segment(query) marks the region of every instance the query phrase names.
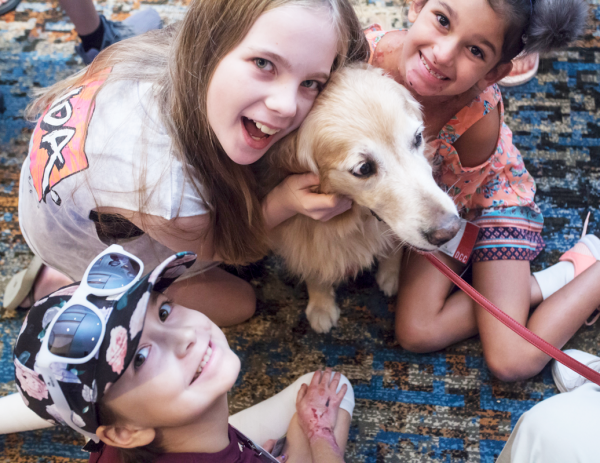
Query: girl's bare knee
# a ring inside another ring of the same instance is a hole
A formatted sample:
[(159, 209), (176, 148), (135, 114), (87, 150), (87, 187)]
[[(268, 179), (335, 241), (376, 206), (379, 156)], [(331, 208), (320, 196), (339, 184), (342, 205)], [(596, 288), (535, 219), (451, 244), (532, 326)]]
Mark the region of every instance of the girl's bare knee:
[(402, 348), (410, 352), (417, 353), (427, 353), (437, 349), (433, 348), (431, 344), (431, 335), (425, 330), (418, 328), (411, 324), (404, 324), (396, 322), (395, 330), (396, 340)]
[(515, 382), (524, 379), (522, 374), (519, 369), (509, 364), (499, 362), (499, 364), (487, 364), (490, 371), (495, 377), (504, 382)]
[(428, 320), (423, 312), (422, 307), (412, 304), (405, 300), (401, 300), (399, 296), (396, 305), (396, 309), (395, 332), (396, 340), (402, 348), (410, 352), (419, 353), (427, 353), (439, 350), (439, 345), (436, 326), (433, 320)]
[(256, 295), (253, 287), (247, 282), (242, 280), (239, 291), (237, 307), (236, 311), (238, 315), (239, 320), (237, 323), (243, 322), (251, 318), (255, 314), (256, 310)]
[(491, 373), (500, 380), (506, 382), (514, 382), (524, 380), (530, 378), (538, 373), (544, 367), (538, 365), (535, 359), (529, 359), (527, 355), (520, 356), (500, 353), (492, 356), (486, 355), (486, 362)]

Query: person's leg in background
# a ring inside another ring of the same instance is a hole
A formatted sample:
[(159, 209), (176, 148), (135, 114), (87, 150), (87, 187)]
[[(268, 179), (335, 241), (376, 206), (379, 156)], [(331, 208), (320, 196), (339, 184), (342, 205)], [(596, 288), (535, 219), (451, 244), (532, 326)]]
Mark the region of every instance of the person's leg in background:
[(97, 12), (93, 0), (60, 0), (60, 4), (67, 14), (74, 25), (77, 32), (80, 37), (84, 37), (89, 35), (96, 31), (100, 25), (100, 16)]
[(520, 418), (496, 463), (572, 463), (593, 463), (598, 461), (597, 435), (600, 428), (600, 387), (589, 382), (571, 392), (554, 396), (537, 404)]
[[(82, 42), (74, 48), (86, 65), (91, 63), (101, 50), (117, 42), (162, 27), (162, 21), (157, 11), (149, 8), (133, 14), (122, 22), (110, 21), (96, 11), (93, 0), (59, 0), (60, 4), (73, 23)], [(28, 269), (20, 272), (12, 278), (7, 287), (3, 300), (3, 308), (11, 310), (18, 307), (27, 308), (36, 300), (72, 282), (68, 278), (55, 270), (45, 266), (38, 259), (34, 258)], [(0, 0), (0, 13), (12, 5), (11, 11), (17, 6), (10, 0)]]
[(3, 300), (3, 307), (0, 311), (1, 316), (5, 310), (22, 309), (28, 309), (34, 302), (51, 293), (74, 282), (70, 278), (58, 271), (50, 267), (46, 266), (38, 256), (34, 256), (26, 269), (21, 271), (12, 277), (5, 289)]
[[(149, 8), (134, 14), (122, 22), (111, 21), (98, 14), (92, 0), (59, 0), (60, 5), (65, 11), (73, 23), (82, 43), (76, 47), (76, 51), (82, 58), (85, 64), (90, 64), (99, 52), (110, 45), (124, 39), (141, 34), (147, 31), (160, 28), (162, 24), (160, 17), (156, 11)], [(22, 0), (0, 0), (0, 16), (13, 11)]]
[[(598, 461), (597, 435), (600, 428), (600, 387), (561, 364), (554, 361), (552, 367), (553, 378), (561, 393), (539, 403), (521, 416), (496, 463), (592, 463)], [(567, 354), (596, 371), (600, 371), (600, 358), (578, 350), (565, 350)]]
[(111, 21), (97, 13), (93, 0), (59, 0), (61, 6), (65, 11), (73, 23), (82, 43), (76, 46), (76, 51), (81, 57), (85, 64), (90, 64), (100, 51), (114, 43), (161, 27), (162, 23), (157, 11), (152, 9), (146, 9), (134, 14), (122, 22)]

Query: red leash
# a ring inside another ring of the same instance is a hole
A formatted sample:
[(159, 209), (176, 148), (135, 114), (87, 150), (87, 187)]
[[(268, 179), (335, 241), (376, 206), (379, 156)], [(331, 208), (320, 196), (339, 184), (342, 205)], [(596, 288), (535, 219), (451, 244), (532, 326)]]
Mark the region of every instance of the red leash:
[(497, 307), (466, 282), (457, 274), (444, 263), (432, 254), (428, 253), (422, 254), (439, 270), (489, 313), (506, 326), (542, 351), (556, 360), (579, 374), (589, 380), (600, 386), (600, 374), (587, 366), (569, 356), (560, 350), (544, 340), (516, 321)]

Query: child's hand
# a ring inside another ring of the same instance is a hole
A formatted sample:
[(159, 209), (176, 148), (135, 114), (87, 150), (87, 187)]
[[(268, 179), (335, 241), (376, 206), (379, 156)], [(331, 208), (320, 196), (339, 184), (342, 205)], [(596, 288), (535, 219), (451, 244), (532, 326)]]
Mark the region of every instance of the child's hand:
[[(263, 449), (270, 453), (272, 453), (276, 443), (277, 443), (277, 439), (268, 439), (262, 446)], [(287, 455), (283, 454), (275, 458), (277, 460), (283, 463), (287, 460)]]
[(315, 220), (325, 221), (350, 209), (352, 202), (349, 198), (340, 195), (315, 193), (310, 190), (319, 185), (319, 177), (312, 173), (290, 175), (268, 194), (263, 204), (265, 219), (268, 228), (272, 228), (298, 213), (305, 215)]
[(319, 177), (312, 173), (297, 175), (292, 175), (288, 177), (283, 181), (281, 186), (288, 189), (288, 193), (292, 207), (296, 212), (307, 216), (315, 220), (326, 221), (337, 215), (347, 211), (352, 205), (352, 200), (344, 196), (339, 195), (314, 193), (311, 189), (319, 185)]
[(340, 373), (335, 373), (331, 379), (332, 372), (331, 369), (326, 369), (324, 373), (316, 371), (309, 386), (303, 384), (298, 393), (296, 407), (300, 426), (311, 444), (317, 439), (322, 438), (331, 442), (337, 448), (333, 432), (337, 419), (340, 404), (347, 390), (347, 384), (342, 385), (338, 394), (336, 392), (340, 379)]

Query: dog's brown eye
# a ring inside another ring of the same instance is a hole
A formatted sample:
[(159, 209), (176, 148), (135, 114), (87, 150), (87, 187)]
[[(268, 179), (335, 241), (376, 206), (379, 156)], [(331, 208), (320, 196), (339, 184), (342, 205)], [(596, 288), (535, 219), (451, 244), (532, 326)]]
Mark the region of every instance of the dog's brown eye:
[(369, 177), (375, 173), (375, 167), (374, 163), (370, 161), (366, 161), (358, 165), (353, 169), (351, 173), (355, 176), (361, 178)]
[(415, 136), (414, 142), (413, 145), (415, 149), (418, 149), (420, 146), (422, 142), (422, 132), (418, 132)]

